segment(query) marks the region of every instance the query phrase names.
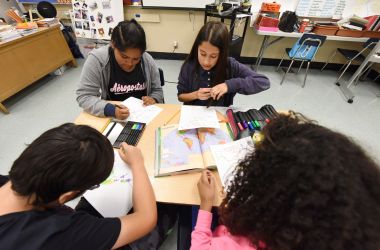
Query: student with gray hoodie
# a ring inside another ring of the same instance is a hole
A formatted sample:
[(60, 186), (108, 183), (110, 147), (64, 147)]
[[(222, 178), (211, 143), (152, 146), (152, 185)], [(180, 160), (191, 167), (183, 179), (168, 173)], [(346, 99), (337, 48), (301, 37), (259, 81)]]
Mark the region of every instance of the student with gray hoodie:
[(116, 101), (122, 101), (130, 97), (135, 97), (143, 100), (144, 105), (151, 105), (157, 103), (162, 103), (164, 99), (158, 69), (152, 57), (146, 51), (146, 39), (144, 29), (133, 19), (120, 22), (114, 29), (112, 33), (110, 45), (105, 46), (95, 50), (90, 53), (83, 67), (78, 88), (76, 92), (79, 105), (87, 112), (97, 116), (110, 116), (119, 119), (125, 119), (129, 116), (129, 112), (128, 108), (122, 105), (114, 105), (108, 102), (109, 100)]

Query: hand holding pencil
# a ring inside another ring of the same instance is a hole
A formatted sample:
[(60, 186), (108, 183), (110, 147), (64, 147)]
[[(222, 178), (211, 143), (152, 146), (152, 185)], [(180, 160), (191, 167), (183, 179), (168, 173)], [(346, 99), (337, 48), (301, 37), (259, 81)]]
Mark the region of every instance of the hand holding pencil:
[(129, 109), (125, 106), (121, 104), (117, 104), (119, 105), (115, 105), (115, 118), (119, 120), (124, 120), (128, 118), (130, 114)]

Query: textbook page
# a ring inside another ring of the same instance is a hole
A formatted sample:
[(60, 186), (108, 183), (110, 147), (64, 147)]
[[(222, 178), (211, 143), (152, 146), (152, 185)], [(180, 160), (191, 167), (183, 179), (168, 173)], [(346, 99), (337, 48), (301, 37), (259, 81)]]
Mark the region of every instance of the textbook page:
[(210, 109), (204, 106), (202, 106), (182, 105), (180, 118), (178, 130), (182, 130), (198, 128), (220, 128), (220, 127), (215, 109)]
[(121, 103), (128, 108), (130, 112), (130, 116), (125, 120), (127, 121), (131, 121), (145, 123), (147, 124), (155, 118), (162, 110), (163, 109), (154, 105), (145, 106), (143, 105), (143, 101), (137, 98), (133, 97), (129, 97)]
[(115, 156), (114, 166), (112, 171), (110, 175), (106, 180), (101, 183), (99, 187), (85, 192), (84, 196), (91, 205), (104, 217), (116, 217), (125, 216), (129, 212), (133, 205), (132, 198), (132, 194), (133, 178), (132, 173), (129, 167), (120, 157), (119, 153), (115, 150), (114, 152)]
[(196, 129), (186, 130), (179, 131), (177, 123), (158, 128), (156, 131), (156, 153), (155, 172), (155, 176), (163, 176), (197, 169), (200, 170), (204, 168), (202, 154)]
[(214, 157), (221, 181), (224, 187), (225, 191), (233, 179), (234, 175), (234, 171), (236, 167), (240, 160), (244, 159), (246, 155), (254, 150), (254, 145), (251, 137), (245, 137), (245, 138), (225, 144), (217, 145), (210, 146), (213, 157)]

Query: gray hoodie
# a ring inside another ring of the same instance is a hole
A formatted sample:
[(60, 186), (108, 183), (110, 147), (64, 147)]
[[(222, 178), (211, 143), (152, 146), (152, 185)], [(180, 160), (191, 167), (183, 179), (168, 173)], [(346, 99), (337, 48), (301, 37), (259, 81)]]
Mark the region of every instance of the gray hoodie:
[[(77, 101), (82, 108), (87, 112), (97, 116), (104, 116), (104, 108), (108, 102), (106, 101), (108, 95), (107, 91), (110, 77), (110, 66), (109, 45), (93, 50), (89, 55), (83, 67), (78, 88), (76, 92), (77, 96)], [(142, 56), (142, 65), (147, 87), (147, 95), (162, 103), (164, 99), (158, 69), (151, 55), (146, 52), (144, 52)]]

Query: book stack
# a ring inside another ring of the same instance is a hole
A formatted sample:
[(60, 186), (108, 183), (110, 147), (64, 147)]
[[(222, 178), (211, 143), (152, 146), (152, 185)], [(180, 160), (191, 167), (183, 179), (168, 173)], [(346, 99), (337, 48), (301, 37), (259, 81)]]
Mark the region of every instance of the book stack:
[(370, 31), (380, 31), (380, 15), (371, 15), (373, 16), (364, 17), (368, 22), (365, 27), (365, 30)]
[(9, 25), (0, 25), (0, 42), (7, 41), (20, 37), (21, 37), (21, 35), (13, 26)]
[(50, 26), (58, 24), (59, 22), (57, 18), (46, 18), (44, 19), (38, 20), (37, 23), (38, 27), (50, 27)]
[(355, 15), (350, 18), (349, 19), (349, 23), (346, 23), (341, 26), (347, 29), (354, 30), (356, 30), (361, 31), (365, 29), (367, 24), (368, 24), (368, 20), (364, 18), (362, 18), (358, 16)]

